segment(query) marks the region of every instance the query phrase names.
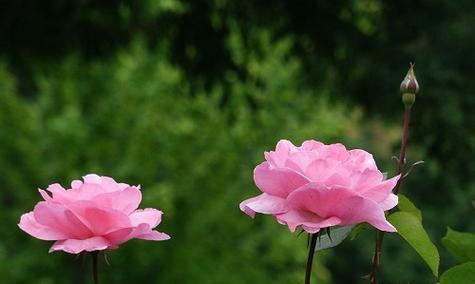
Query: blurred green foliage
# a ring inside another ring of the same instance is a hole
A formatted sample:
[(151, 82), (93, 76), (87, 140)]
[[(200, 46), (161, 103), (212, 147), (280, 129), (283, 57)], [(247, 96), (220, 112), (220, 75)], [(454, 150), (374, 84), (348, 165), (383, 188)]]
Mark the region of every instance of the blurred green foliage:
[[(172, 65), (161, 55), (147, 52), (139, 42), (105, 62), (93, 62), (84, 65), (74, 56), (38, 72), (34, 79), (38, 87), (38, 96), (34, 103), (18, 96), (11, 76), (3, 68), (1, 99), (2, 158), (1, 175), (9, 178), (3, 183), (2, 200), (9, 209), (1, 212), (7, 223), (2, 228), (2, 277), (10, 282), (30, 283), (36, 279), (43, 283), (69, 283), (81, 262), (60, 253), (48, 257), (46, 243), (28, 237), (15, 226), (21, 213), (30, 210), (39, 197), (36, 187), (59, 181), (64, 184), (89, 172), (113, 176), (119, 180), (142, 185), (145, 207), (159, 207), (166, 213), (160, 229), (173, 235), (171, 241), (161, 243), (131, 242), (110, 256), (112, 265), (104, 270), (105, 283), (122, 283), (128, 277), (139, 283), (187, 283), (191, 279), (199, 283), (217, 283), (270, 282), (275, 272), (281, 274), (280, 283), (296, 282), (300, 279), (305, 259), (305, 237), (299, 239), (268, 218), (258, 218), (255, 223), (238, 210), (240, 200), (257, 193), (252, 183), (252, 168), (263, 159), (263, 151), (272, 148), (280, 136), (300, 141), (313, 136), (328, 141), (337, 139), (349, 125), (344, 106), (330, 103), (324, 98), (317, 98), (314, 91), (298, 88), (299, 61), (287, 57), (289, 48), (287, 40), (268, 48), (264, 59), (252, 58), (248, 64), (254, 73), (246, 82), (228, 75), (233, 80), (231, 100), (223, 107), (223, 88), (218, 85), (210, 92), (190, 88), (181, 71)], [(62, 262), (68, 262), (68, 268), (58, 270)], [(249, 101), (249, 97), (256, 101), (253, 105)]]
[(448, 226), (446, 235), (442, 240), (443, 246), (461, 263), (445, 271), (440, 277), (440, 284), (454, 284), (473, 283), (475, 280), (475, 258), (475, 233), (460, 232), (453, 230)]
[[(259, 216), (253, 221), (239, 211), (238, 202), (257, 193), (252, 180), (252, 168), (263, 159), (263, 151), (273, 148), (278, 139), (286, 138), (298, 143), (311, 138), (330, 143), (342, 141), (352, 147), (364, 148), (373, 152), (383, 170), (393, 172), (395, 167), (390, 157), (397, 153), (402, 105), (397, 91), (410, 60), (415, 60), (421, 91), (416, 101), (408, 156), (411, 161), (426, 160), (425, 165), (414, 170), (402, 191), (424, 212), (424, 226), (436, 241), (443, 236), (447, 225), (461, 231), (475, 231), (472, 202), (475, 197), (475, 124), (474, 37), (475, 5), (470, 1), (382, 1), (378, 0), (308, 1), (229, 1), (225, 0), (163, 1), (47, 1), (8, 1), (0, 12), (0, 203), (0, 278), (3, 283), (83, 283), (90, 281), (89, 268), (82, 258), (60, 253), (47, 254), (49, 243), (30, 238), (16, 227), (21, 214), (30, 210), (40, 198), (36, 189), (57, 181), (67, 186), (68, 182), (90, 172), (112, 176), (118, 180), (143, 186), (143, 207), (157, 207), (166, 212), (160, 229), (172, 235), (171, 241), (157, 243), (132, 241), (109, 253), (110, 267), (102, 263), (101, 271), (104, 283), (302, 283), (306, 255), (305, 237), (292, 234), (269, 217)], [(317, 255), (319, 283), (366, 283), (360, 277), (369, 271), (374, 236), (372, 230), (367, 230), (354, 240)], [(404, 250), (398, 237), (388, 235), (383, 254), (382, 278), (391, 283), (434, 283), (430, 271), (411, 249)], [(442, 257), (442, 271), (456, 263), (446, 252)]]

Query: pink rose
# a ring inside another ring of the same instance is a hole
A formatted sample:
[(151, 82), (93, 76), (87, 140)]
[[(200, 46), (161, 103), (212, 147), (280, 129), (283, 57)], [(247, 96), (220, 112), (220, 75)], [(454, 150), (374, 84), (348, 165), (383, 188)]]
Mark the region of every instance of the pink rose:
[(137, 209), (141, 200), (140, 186), (131, 186), (127, 184), (115, 182), (112, 178), (89, 174), (84, 177), (84, 182), (75, 179), (71, 184), (71, 189), (66, 190), (59, 184), (51, 184), (46, 190), (52, 193), (52, 197), (44, 190), (38, 189), (44, 200), (36, 205), (33, 211), (22, 215), (19, 226), (22, 230), (34, 237), (44, 240), (56, 240), (49, 252), (60, 250), (75, 254), (85, 251), (93, 251), (118, 248), (119, 245), (133, 238), (148, 240), (166, 240), (170, 238), (167, 234), (153, 230), (161, 221), (162, 212), (153, 208)]
[(293, 233), (298, 226), (309, 233), (316, 233), (322, 228), (338, 225), (351, 225), (366, 222), (383, 231), (396, 232), (395, 228), (386, 220), (384, 212), (396, 206), (399, 198), (392, 191), (398, 181), (399, 176), (384, 180), (383, 174), (379, 171), (371, 154), (365, 151), (357, 149), (348, 151), (342, 144), (334, 144), (328, 145), (312, 140), (306, 141), (299, 147), (294, 146), (290, 141), (282, 140), (277, 144), (275, 151), (265, 152), (266, 161), (258, 165), (254, 171), (254, 180), (257, 186), (263, 193), (255, 197), (243, 201), (240, 205), (240, 209), (253, 218), (256, 212), (275, 216), (278, 222), (288, 226)]

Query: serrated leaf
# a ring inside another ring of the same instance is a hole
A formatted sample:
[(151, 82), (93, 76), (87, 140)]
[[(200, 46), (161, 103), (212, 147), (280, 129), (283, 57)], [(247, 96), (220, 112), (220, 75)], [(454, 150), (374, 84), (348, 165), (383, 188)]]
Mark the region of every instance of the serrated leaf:
[(440, 284), (471, 284), (475, 283), (475, 262), (468, 262), (463, 264), (458, 265), (449, 269), (443, 273), (440, 279)]
[(338, 245), (343, 242), (350, 233), (354, 226), (355, 225), (352, 225), (348, 226), (344, 226), (338, 227), (331, 229), (330, 234), (322, 234), (318, 239), (315, 249), (315, 251), (318, 251), (337, 246)]
[(452, 228), (447, 228), (447, 232), (446, 236), (442, 238), (442, 243), (447, 250), (453, 255), (461, 262), (475, 261), (475, 234), (466, 232), (460, 232), (450, 229)]
[(422, 214), (420, 210), (404, 195), (402, 194), (398, 194), (399, 201), (398, 202), (398, 207), (401, 211), (409, 213), (415, 215), (421, 222), (422, 220)]
[(430, 239), (422, 225), (421, 221), (413, 214), (405, 212), (397, 212), (388, 216), (388, 221), (398, 230), (398, 234), (409, 243), (409, 244), (422, 258), (430, 268), (435, 277), (438, 277), (438, 272), (440, 257), (437, 249)]
[(361, 232), (363, 232), (367, 227), (368, 229), (368, 223), (361, 223), (357, 225), (352, 229), (350, 237), (350, 240), (353, 240), (357, 238)]

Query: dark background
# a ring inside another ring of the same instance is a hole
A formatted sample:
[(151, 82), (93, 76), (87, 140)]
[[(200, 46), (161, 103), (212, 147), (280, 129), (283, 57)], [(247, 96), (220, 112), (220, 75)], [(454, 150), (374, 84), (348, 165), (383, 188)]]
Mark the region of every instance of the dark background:
[[(19, 230), (16, 225), (21, 214), (31, 210), (40, 197), (36, 189), (58, 181), (66, 187), (70, 181), (90, 172), (111, 176), (120, 181), (142, 185), (144, 197), (142, 206), (161, 208), (165, 213), (160, 229), (173, 236), (168, 242), (132, 241), (109, 253), (110, 267), (101, 261), (103, 283), (302, 283), (306, 256), (305, 237), (293, 234), (266, 215), (252, 220), (238, 210), (239, 201), (259, 193), (252, 181), (252, 168), (263, 160), (263, 151), (272, 149), (281, 137), (298, 143), (311, 138), (329, 143), (342, 142), (352, 148), (362, 148), (373, 152), (381, 169), (394, 174), (396, 166), (391, 157), (398, 154), (402, 114), (399, 86), (411, 61), (416, 62), (416, 72), (421, 88), (414, 109), (408, 157), (409, 161), (426, 160), (425, 164), (415, 170), (402, 190), (424, 211), (424, 225), (441, 250), (441, 272), (456, 262), (439, 245), (447, 226), (462, 231), (475, 231), (472, 202), (475, 198), (475, 3), (471, 1), (380, 1), (376, 0), (304, 1), (261, 1), (200, 0), (124, 1), (60, 0), (30, 1), (0, 1), (0, 218), (0, 278), (3, 283), (85, 283), (90, 280), (87, 260), (60, 252), (47, 255), (49, 243), (34, 239)], [(374, 232), (368, 229), (357, 239), (317, 255), (318, 283), (366, 283), (360, 277), (369, 272)], [(416, 253), (395, 234), (385, 239), (381, 283), (432, 283), (437, 282)]]

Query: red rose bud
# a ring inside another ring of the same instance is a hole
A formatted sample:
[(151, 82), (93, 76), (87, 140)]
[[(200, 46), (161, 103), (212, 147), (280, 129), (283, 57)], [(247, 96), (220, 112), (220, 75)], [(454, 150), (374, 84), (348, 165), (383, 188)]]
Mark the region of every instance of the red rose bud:
[(404, 79), (401, 83), (400, 88), (400, 90), (402, 94), (402, 99), (405, 106), (411, 108), (415, 101), (415, 97), (419, 90), (419, 85), (417, 81), (416, 77), (414, 73), (414, 64), (411, 63), (408, 71)]

